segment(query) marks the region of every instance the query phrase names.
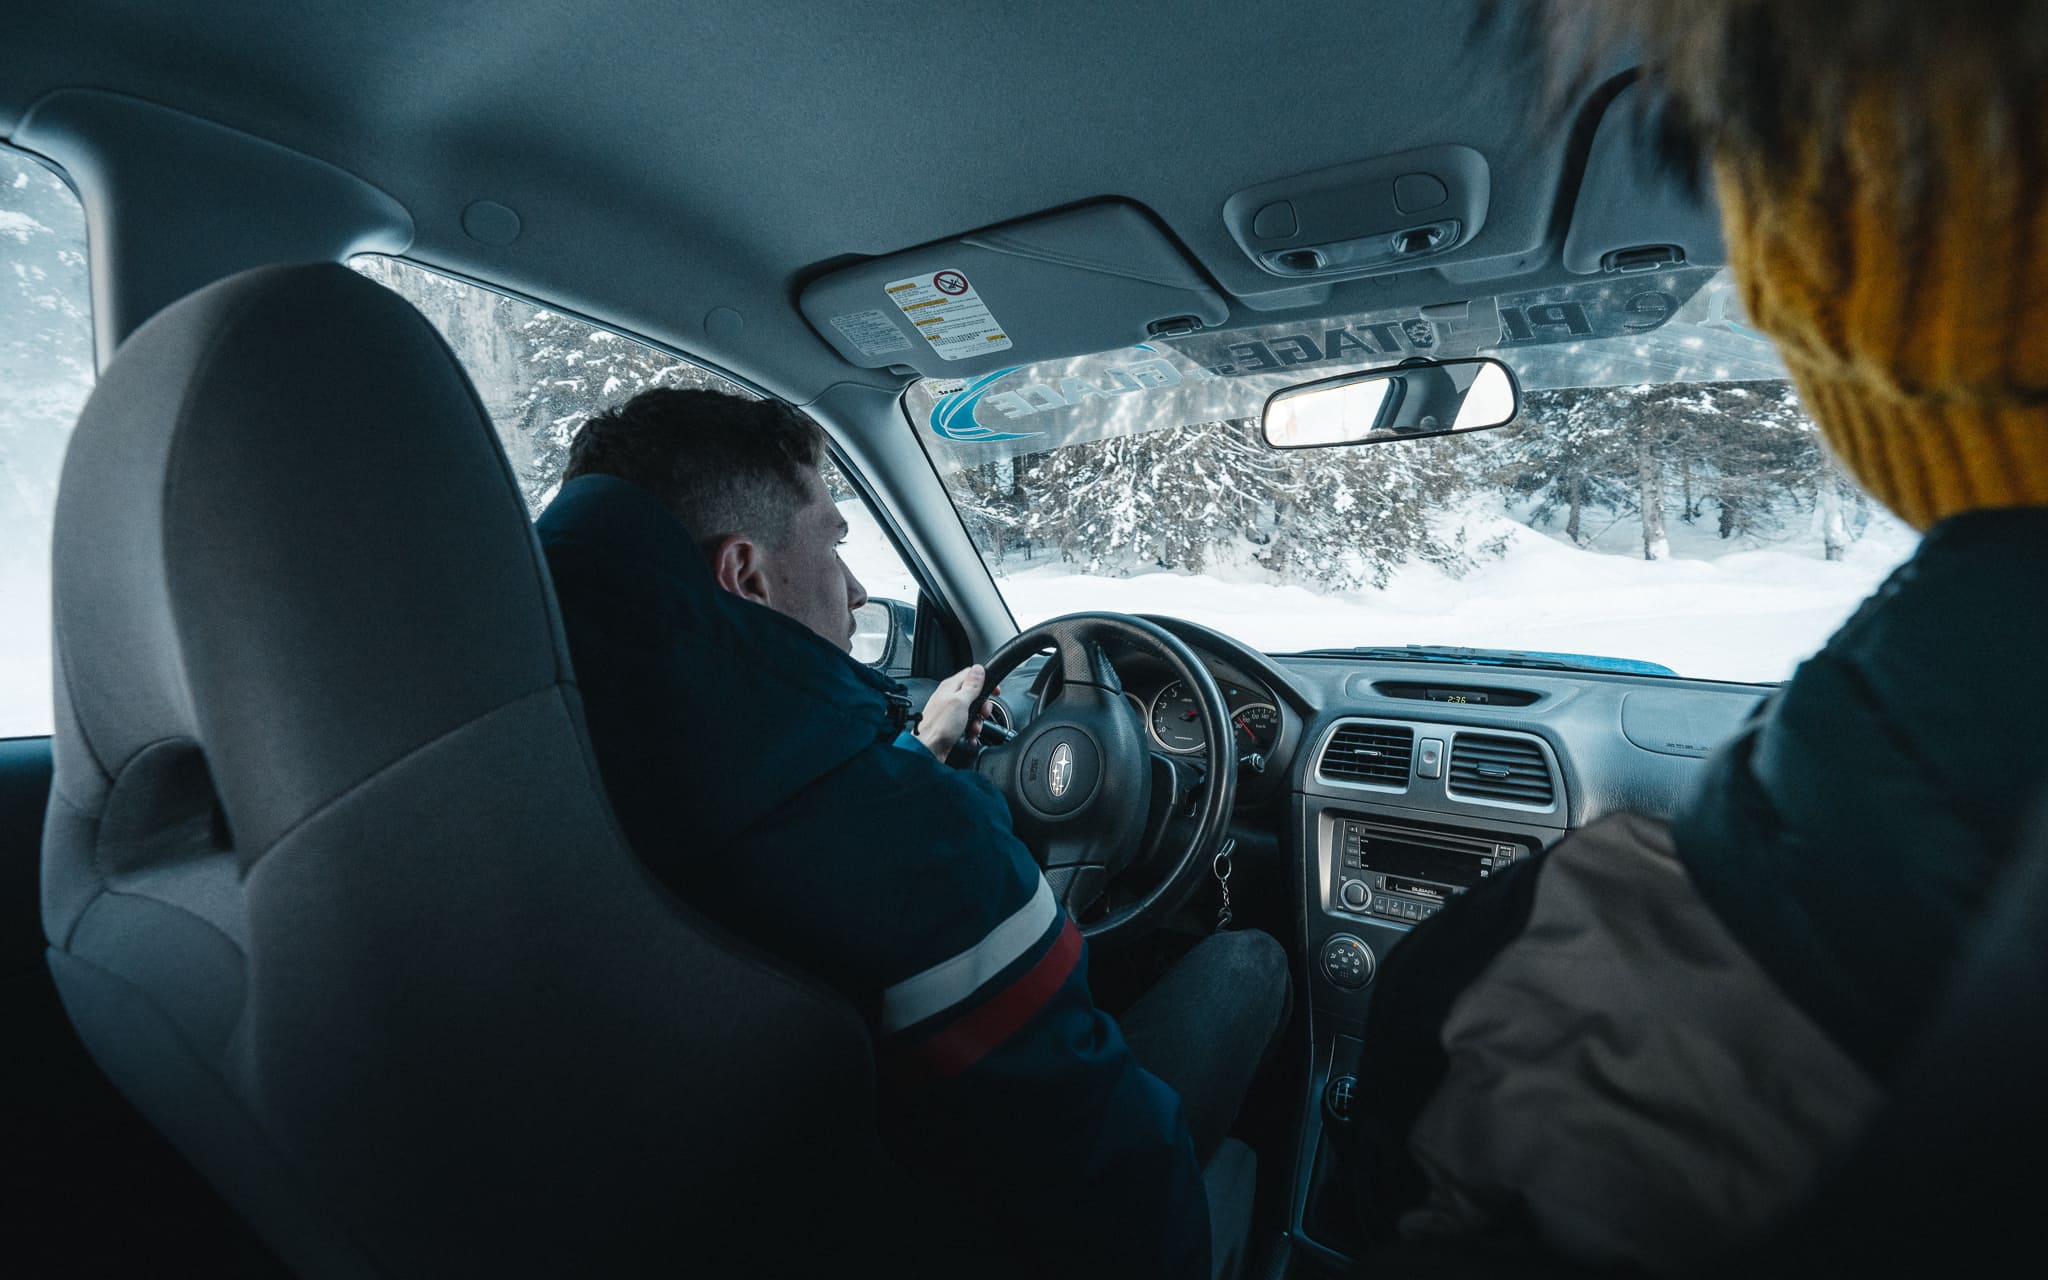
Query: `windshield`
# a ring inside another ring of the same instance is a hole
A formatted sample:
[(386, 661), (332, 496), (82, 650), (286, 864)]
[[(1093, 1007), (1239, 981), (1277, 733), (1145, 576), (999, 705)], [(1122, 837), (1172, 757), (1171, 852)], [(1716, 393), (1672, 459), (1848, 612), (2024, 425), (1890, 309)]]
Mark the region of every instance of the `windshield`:
[[(1019, 625), (1078, 610), (1166, 613), (1205, 623), (1271, 653), (1362, 646), (1455, 646), (1633, 660), (1693, 678), (1783, 680), (1912, 549), (1918, 536), (1871, 501), (1826, 453), (1768, 339), (1747, 327), (1725, 270), (1684, 268), (1460, 305), (1164, 339), (1083, 358), (1014, 368), (968, 382), (925, 379), (906, 392), (905, 409)], [(1493, 355), (1513, 367), (1525, 393), (1519, 418), (1501, 430), (1361, 447), (1277, 451), (1264, 444), (1257, 419), (1266, 397), (1283, 387), (1416, 356)]]

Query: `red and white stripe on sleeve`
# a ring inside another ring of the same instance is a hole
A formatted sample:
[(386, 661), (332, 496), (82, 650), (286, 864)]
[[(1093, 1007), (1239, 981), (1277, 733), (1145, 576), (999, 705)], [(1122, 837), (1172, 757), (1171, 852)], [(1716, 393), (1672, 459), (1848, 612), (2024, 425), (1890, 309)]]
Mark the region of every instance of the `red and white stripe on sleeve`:
[[(1041, 877), (1032, 898), (967, 949), (887, 988), (882, 994), (880, 1028), (885, 1037), (929, 1023), (931, 1032), (905, 1047), (910, 1057), (935, 1074), (952, 1075), (967, 1068), (1031, 1019), (1071, 975), (1081, 955), (1081, 937), (1075, 925), (1059, 910), (1049, 886)], [(1015, 966), (1036, 951), (1043, 954), (1019, 972)]]

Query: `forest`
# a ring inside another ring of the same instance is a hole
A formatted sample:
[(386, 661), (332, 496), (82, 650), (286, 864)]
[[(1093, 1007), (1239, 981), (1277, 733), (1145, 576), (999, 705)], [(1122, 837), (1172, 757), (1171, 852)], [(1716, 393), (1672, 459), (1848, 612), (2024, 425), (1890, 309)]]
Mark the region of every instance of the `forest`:
[(1617, 520), (1640, 526), (1639, 553), (1650, 561), (1670, 556), (1670, 523), (1708, 527), (1732, 549), (1816, 530), (1822, 558), (1839, 561), (1870, 521), (1869, 501), (1828, 456), (1788, 381), (1554, 389), (1529, 393), (1516, 423), (1496, 431), (1364, 447), (1278, 452), (1263, 444), (1255, 420), (1207, 422), (1122, 436), (958, 468), (948, 479), (971, 533), (991, 561), (1053, 554), (1086, 573), (1203, 572), (1217, 556), (1239, 548), (1276, 577), (1339, 589), (1382, 585), (1401, 565), (1420, 560), (1456, 576), (1499, 547), (1469, 541), (1441, 518), (1482, 501), (1582, 547)]

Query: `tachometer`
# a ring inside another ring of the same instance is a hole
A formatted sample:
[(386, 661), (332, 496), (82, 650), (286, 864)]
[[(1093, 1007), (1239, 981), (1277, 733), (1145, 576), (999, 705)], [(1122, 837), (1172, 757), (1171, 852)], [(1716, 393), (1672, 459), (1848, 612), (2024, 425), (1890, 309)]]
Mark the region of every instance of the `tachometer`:
[(1199, 705), (1182, 681), (1176, 680), (1161, 689), (1150, 706), (1149, 723), (1154, 739), (1167, 750), (1178, 753), (1189, 753), (1201, 750), (1207, 743)]

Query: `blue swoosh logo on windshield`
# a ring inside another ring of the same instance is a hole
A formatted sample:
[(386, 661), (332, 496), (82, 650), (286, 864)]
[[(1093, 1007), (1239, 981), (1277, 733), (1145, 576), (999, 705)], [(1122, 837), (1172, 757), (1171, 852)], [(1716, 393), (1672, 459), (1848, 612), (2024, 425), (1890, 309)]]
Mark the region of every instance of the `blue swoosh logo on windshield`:
[(997, 380), (1017, 371), (1021, 366), (1008, 368), (986, 375), (958, 391), (942, 398), (935, 403), (930, 413), (929, 424), (933, 433), (944, 439), (963, 442), (994, 442), (1029, 438), (1045, 434), (1041, 432), (1005, 433), (976, 423), (974, 415), (977, 405)]

